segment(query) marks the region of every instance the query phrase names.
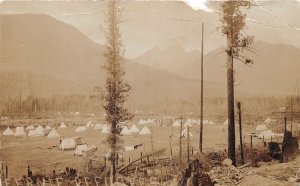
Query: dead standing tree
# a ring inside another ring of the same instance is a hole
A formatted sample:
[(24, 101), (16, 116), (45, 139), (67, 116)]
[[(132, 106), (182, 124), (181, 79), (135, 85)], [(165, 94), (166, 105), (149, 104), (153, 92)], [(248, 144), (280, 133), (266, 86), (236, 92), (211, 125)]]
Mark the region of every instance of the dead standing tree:
[(253, 37), (245, 36), (242, 31), (246, 27), (245, 22), (246, 14), (243, 14), (240, 9), (241, 7), (250, 8), (252, 4), (250, 1), (236, 0), (229, 0), (231, 1), (226, 1), (221, 4), (221, 11), (222, 15), (221, 20), (222, 24), (222, 30), (223, 34), (227, 37), (227, 47), (226, 51), (227, 55), (227, 76), (228, 116), (228, 157), (233, 161), (233, 165), (236, 165), (235, 150), (235, 133), (234, 100), (234, 74), (233, 59), (237, 59), (247, 65), (251, 65), (253, 62), (241, 54), (245, 49), (251, 51), (249, 47), (253, 42)]
[(116, 182), (116, 165), (117, 157), (122, 149), (122, 140), (120, 134), (120, 127), (118, 127), (118, 124), (127, 120), (129, 120), (133, 117), (125, 107), (124, 105), (129, 95), (130, 87), (127, 83), (124, 82), (124, 78), (125, 72), (122, 63), (123, 44), (121, 38), (121, 33), (119, 27), (120, 22), (121, 24), (121, 12), (120, 3), (116, 0), (112, 0), (107, 2), (106, 22), (105, 39), (106, 38), (105, 50), (104, 54), (106, 61), (104, 68), (106, 71), (106, 80), (105, 84), (106, 90), (103, 96), (104, 100), (105, 100), (104, 107), (106, 114), (105, 120), (110, 124), (110, 132), (106, 140), (111, 150), (110, 157), (109, 159), (112, 165), (112, 182)]

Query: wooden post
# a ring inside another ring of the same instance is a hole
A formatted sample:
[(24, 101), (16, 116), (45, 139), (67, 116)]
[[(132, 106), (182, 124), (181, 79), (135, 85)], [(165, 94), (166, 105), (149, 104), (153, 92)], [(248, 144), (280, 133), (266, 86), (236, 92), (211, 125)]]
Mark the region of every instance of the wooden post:
[(284, 129), (284, 134), (287, 130), (287, 119), (285, 115), (284, 120), (284, 126), (285, 124)]
[(21, 92), (20, 90), (19, 99), (19, 106), (20, 118), (22, 115), (22, 97)]
[(142, 151), (140, 155), (141, 157), (141, 163), (142, 161), (142, 156), (143, 158)]
[(242, 123), (241, 119), (242, 121), (241, 116), (241, 103), (239, 102), (237, 103), (239, 118), (239, 125), (240, 141), (240, 146), (241, 156), (242, 166), (244, 163), (244, 154), (243, 149), (242, 134)]
[(8, 166), (6, 164), (6, 178), (8, 178)]
[(182, 162), (182, 131), (183, 119), (181, 116), (180, 121), (180, 130), (179, 145), (179, 154), (180, 166)]
[(272, 141), (272, 135), (271, 137), (271, 143)]
[(1, 166), (2, 177), (4, 177), (4, 166), (2, 161)]
[(252, 144), (252, 138), (253, 138), (251, 133), (250, 140), (250, 146), (252, 150), (252, 146), (253, 142)]
[(187, 131), (187, 139), (188, 137), (187, 142), (187, 164), (189, 164), (190, 156), (189, 148), (190, 138), (189, 130), (189, 126), (188, 124)]

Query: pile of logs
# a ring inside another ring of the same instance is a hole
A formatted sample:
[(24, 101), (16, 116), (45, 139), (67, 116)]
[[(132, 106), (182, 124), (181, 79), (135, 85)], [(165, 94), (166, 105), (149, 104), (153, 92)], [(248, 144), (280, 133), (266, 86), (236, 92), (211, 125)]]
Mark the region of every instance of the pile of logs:
[(236, 185), (240, 184), (243, 180), (244, 176), (243, 172), (231, 164), (229, 159), (225, 159), (227, 160), (224, 160), (221, 166), (217, 166), (215, 167), (208, 173), (210, 177), (215, 185)]

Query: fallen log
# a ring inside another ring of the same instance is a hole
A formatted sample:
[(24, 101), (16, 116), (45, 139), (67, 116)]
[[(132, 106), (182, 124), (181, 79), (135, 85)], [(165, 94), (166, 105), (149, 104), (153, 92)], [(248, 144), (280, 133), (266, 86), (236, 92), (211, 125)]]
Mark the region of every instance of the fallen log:
[(251, 165), (251, 162), (248, 163), (241, 166), (237, 167), (238, 169), (242, 169)]
[(117, 169), (117, 173), (119, 173), (123, 171), (124, 170), (126, 170), (126, 168), (141, 160), (142, 159), (146, 158), (146, 157), (155, 155), (156, 154), (161, 152), (163, 150), (158, 150), (158, 151), (145, 155), (133, 161), (126, 165), (125, 165), (118, 170)]
[(156, 161), (151, 161), (147, 162), (143, 161), (144, 162), (139, 163), (134, 167), (127, 167), (126, 169), (122, 170), (119, 172), (117, 173), (124, 173), (126, 172), (130, 173), (134, 171), (136, 166), (137, 167), (140, 169), (141, 169), (154, 166), (167, 164), (167, 161), (165, 160), (158, 160)]

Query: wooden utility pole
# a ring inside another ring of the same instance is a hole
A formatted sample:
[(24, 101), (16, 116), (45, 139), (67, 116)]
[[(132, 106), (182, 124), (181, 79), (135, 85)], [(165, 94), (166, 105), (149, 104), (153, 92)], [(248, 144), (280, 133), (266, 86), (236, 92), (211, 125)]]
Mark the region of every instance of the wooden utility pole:
[(299, 85), (299, 81), (298, 79), (295, 87), (295, 91), (297, 92), (297, 96), (296, 101), (299, 105), (300, 102), (300, 91), (299, 87), (300, 89)]
[(293, 97), (292, 95), (291, 97), (291, 126), (290, 131), (293, 132), (293, 120), (294, 110)]
[[(152, 155), (154, 151), (153, 135), (153, 131), (152, 127), (154, 126), (151, 126), (151, 145)], [(154, 163), (154, 156), (152, 156), (152, 159)]]
[(22, 97), (21, 92), (20, 90), (19, 97), (19, 108), (20, 118), (22, 114)]
[(241, 110), (241, 103), (239, 102), (237, 103), (239, 118), (239, 126), (240, 142), (240, 146), (241, 156), (242, 166), (244, 163), (244, 153), (243, 149), (242, 134), (242, 125)]
[(179, 154), (180, 166), (182, 162), (182, 131), (183, 121), (183, 117), (181, 117), (180, 120), (180, 130), (179, 145)]
[(200, 132), (199, 147), (201, 154), (203, 151), (203, 37), (204, 33), (203, 35), (204, 29), (204, 23), (202, 23), (202, 32), (201, 49), (201, 90), (200, 111)]
[(189, 145), (190, 141), (190, 137), (189, 128), (189, 124), (187, 127), (187, 164), (189, 164), (190, 158), (190, 151), (189, 153), (190, 149), (190, 145), (189, 147), (190, 143)]
[(166, 96), (165, 101), (165, 112), (164, 110), (165, 116), (167, 114), (167, 110), (168, 98)]

